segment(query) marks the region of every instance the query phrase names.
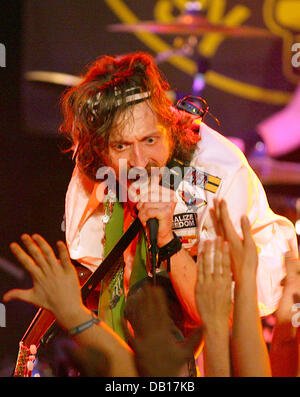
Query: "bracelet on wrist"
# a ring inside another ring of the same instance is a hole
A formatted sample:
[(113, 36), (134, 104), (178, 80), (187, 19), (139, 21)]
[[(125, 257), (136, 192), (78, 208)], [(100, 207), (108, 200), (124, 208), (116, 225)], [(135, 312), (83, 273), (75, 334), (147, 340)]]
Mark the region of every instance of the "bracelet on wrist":
[(92, 316), (90, 320), (70, 329), (67, 331), (70, 336), (74, 336), (86, 330), (95, 324), (98, 324), (102, 321), (92, 313), (91, 314)]
[(159, 248), (158, 255), (158, 266), (160, 266), (161, 262), (165, 261), (166, 259), (167, 263), (167, 271), (170, 272), (170, 258), (175, 254), (181, 250), (182, 246), (182, 244), (180, 239), (173, 231), (173, 234), (174, 238), (168, 243), (162, 247)]

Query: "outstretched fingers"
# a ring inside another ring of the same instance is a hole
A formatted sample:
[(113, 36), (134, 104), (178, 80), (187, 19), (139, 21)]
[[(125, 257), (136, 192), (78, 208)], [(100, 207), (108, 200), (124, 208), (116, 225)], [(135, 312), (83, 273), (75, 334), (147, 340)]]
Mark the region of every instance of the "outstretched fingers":
[(3, 302), (7, 303), (8, 302), (12, 300), (20, 300), (28, 303), (35, 304), (36, 304), (34, 297), (33, 290), (31, 289), (24, 290), (18, 289), (14, 289), (5, 293), (3, 297)]
[(219, 215), (219, 211), (216, 210), (216, 205), (217, 205), (216, 203), (214, 208), (210, 208), (209, 212), (210, 212), (211, 219), (213, 223), (214, 229), (217, 236), (225, 237), (224, 235), (224, 231), (221, 223), (219, 217), (218, 219), (217, 211)]
[(38, 277), (41, 272), (40, 268), (39, 267), (32, 258), (32, 257), (27, 254), (21, 247), (20, 245), (14, 242), (10, 244), (10, 248), (12, 252), (17, 259), (25, 269), (26, 270), (28, 271), (31, 276), (35, 279)]
[(212, 246), (213, 242), (209, 240), (206, 240), (204, 243), (203, 265), (203, 270), (204, 278), (208, 280), (209, 279), (211, 278), (212, 274)]
[(221, 200), (220, 203), (220, 216), (222, 224), (224, 229), (225, 235), (225, 239), (229, 242), (231, 246), (235, 248), (239, 247), (239, 246), (241, 242), (240, 238), (237, 232), (236, 231), (234, 226), (229, 215), (228, 209), (225, 200)]
[(60, 241), (58, 241), (57, 244), (58, 251), (61, 264), (66, 270), (71, 270), (69, 269), (73, 268), (72, 261), (71, 263), (69, 252), (64, 242)]
[(28, 252), (37, 265), (43, 270), (47, 267), (47, 261), (43, 254), (41, 250), (32, 237), (27, 234), (22, 234), (21, 239), (25, 246)]
[(244, 262), (248, 264), (249, 267), (253, 269), (257, 269), (258, 263), (258, 249), (252, 235), (251, 226), (248, 217), (244, 215), (241, 220), (241, 225), (243, 236), (243, 244), (244, 258)]
[(203, 252), (201, 252), (198, 259), (197, 277), (197, 285), (196, 283), (197, 288), (203, 283), (204, 279), (204, 268)]
[[(49, 267), (49, 265), (54, 269), (58, 266), (58, 261), (52, 248), (51, 247), (43, 237), (37, 234), (33, 234), (32, 238), (37, 245), (41, 251), (47, 263)], [(43, 262), (45, 261), (41, 262), (41, 265), (45, 263)]]
[(223, 272), (224, 276), (230, 276), (231, 278), (231, 261), (229, 245), (227, 241), (224, 241), (222, 247), (222, 262)]
[(223, 273), (222, 264), (223, 255), (222, 252), (222, 239), (221, 237), (217, 237), (215, 241), (214, 263), (214, 271), (213, 273), (214, 277), (219, 277)]
[(21, 239), (27, 249), (28, 253), (23, 250), (20, 245), (14, 242), (9, 246), (12, 252), (23, 266), (35, 279), (42, 272), (46, 274), (50, 266), (53, 270), (58, 266), (62, 266), (66, 269), (70, 269), (72, 265), (67, 247), (62, 241), (57, 241), (57, 246), (60, 260), (58, 260), (52, 248), (43, 237), (37, 234), (30, 236), (27, 234), (22, 234)]
[(244, 241), (244, 245), (249, 246), (253, 246), (254, 243), (252, 235), (250, 223), (248, 218), (245, 214), (241, 219), (241, 225), (243, 236)]

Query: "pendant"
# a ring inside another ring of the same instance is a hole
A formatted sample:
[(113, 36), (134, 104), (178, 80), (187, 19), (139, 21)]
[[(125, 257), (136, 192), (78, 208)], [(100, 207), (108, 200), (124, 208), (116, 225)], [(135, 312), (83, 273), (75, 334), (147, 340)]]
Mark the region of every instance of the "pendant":
[(113, 280), (113, 284), (112, 295), (111, 300), (109, 305), (110, 309), (114, 309), (119, 301), (122, 295), (123, 295), (123, 291), (121, 287), (121, 283), (123, 278), (124, 272), (123, 274), (123, 269), (120, 269), (115, 276)]
[(115, 308), (117, 304), (120, 299), (120, 296), (118, 295), (114, 295), (112, 299), (111, 300), (109, 305), (110, 309), (114, 309)]
[(109, 190), (108, 193), (108, 198), (110, 202), (115, 202), (116, 200), (116, 194), (111, 190)]
[(109, 222), (110, 218), (110, 216), (106, 214), (105, 214), (102, 219), (103, 223), (106, 224)]

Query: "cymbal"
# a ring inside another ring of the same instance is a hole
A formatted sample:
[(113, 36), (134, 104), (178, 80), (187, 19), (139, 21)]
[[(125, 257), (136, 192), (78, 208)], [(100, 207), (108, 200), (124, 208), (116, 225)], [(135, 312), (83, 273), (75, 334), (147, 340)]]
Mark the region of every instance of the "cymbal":
[(31, 81), (46, 83), (61, 85), (66, 86), (74, 86), (80, 83), (83, 80), (80, 77), (64, 73), (61, 73), (49, 71), (30, 71), (25, 73), (25, 76), (26, 80)]
[(289, 185), (300, 185), (300, 163), (281, 161), (275, 160), (268, 157), (254, 157), (249, 159), (249, 163), (258, 177), (264, 185), (274, 185), (278, 184)]
[(161, 23), (154, 21), (144, 21), (133, 24), (116, 24), (108, 25), (107, 29), (112, 32), (148, 32), (160, 34), (200, 35), (203, 35), (209, 33), (219, 33), (226, 36), (233, 37), (266, 37), (275, 37), (272, 33), (265, 29), (248, 26), (234, 27), (230, 27), (219, 24), (212, 24), (204, 17), (200, 15), (195, 15), (188, 14), (177, 17), (174, 22), (166, 23)]
[[(35, 82), (52, 84), (65, 86), (70, 87), (76, 86), (82, 82), (83, 78), (78, 76), (69, 74), (49, 71), (30, 71), (25, 73), (25, 79), (28, 81)], [(176, 93), (172, 90), (168, 90), (166, 93), (170, 100), (174, 103), (176, 100)]]

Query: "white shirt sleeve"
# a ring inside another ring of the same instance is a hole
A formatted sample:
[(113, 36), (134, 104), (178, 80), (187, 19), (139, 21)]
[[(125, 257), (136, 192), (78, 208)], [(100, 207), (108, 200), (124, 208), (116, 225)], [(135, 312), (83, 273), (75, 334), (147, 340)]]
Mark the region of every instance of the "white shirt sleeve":
[(234, 176), (230, 184), (226, 186), (226, 190), (220, 191), (220, 195), (227, 203), (229, 212), (233, 223), (238, 233), (242, 236), (240, 221), (241, 216), (246, 214), (250, 221), (253, 237), (258, 248), (259, 262), (257, 273), (258, 302), (261, 316), (265, 316), (276, 310), (282, 291), (280, 283), (285, 274), (284, 261), (284, 254), (291, 249), (298, 256), (297, 240), (293, 224), (286, 218), (275, 214), (269, 207), (265, 192), (260, 181), (250, 167), (246, 165), (242, 165)]

